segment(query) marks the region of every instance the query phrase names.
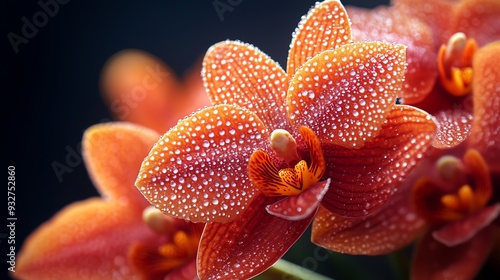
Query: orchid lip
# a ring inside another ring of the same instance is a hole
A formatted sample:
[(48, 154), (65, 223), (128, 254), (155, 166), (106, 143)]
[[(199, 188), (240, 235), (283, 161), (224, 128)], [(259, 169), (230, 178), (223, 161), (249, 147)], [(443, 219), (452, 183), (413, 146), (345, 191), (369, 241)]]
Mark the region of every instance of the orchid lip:
[(452, 181), (448, 181), (444, 180), (443, 182), (456, 186), (454, 191), (445, 191), (444, 186), (425, 177), (420, 179), (415, 185), (414, 191), (417, 210), (424, 216), (442, 222), (456, 221), (462, 219), (471, 214), (475, 213), (486, 206), (492, 195), (493, 191), (489, 169), (481, 154), (473, 149), (467, 151), (462, 160), (452, 157), (444, 156), (438, 162), (438, 172), (443, 180), (451, 176), (447, 173), (454, 174), (458, 174), (461, 169), (464, 173), (461, 180), (457, 179)]
[[(305, 141), (310, 153), (310, 161), (309, 165), (304, 159), (298, 161), (293, 168), (278, 169), (268, 154), (261, 150), (257, 150), (251, 155), (248, 166), (249, 177), (253, 184), (266, 196), (285, 196), (298, 195), (321, 179), (326, 169), (326, 165), (320, 143), (313, 131), (304, 126), (300, 128), (300, 132)], [(295, 160), (297, 153), (295, 141), (287, 131), (275, 131), (271, 137), (271, 145), (278, 155), (282, 155), (289, 160)]]
[(473, 39), (468, 39), (464, 33), (459, 32), (452, 35), (446, 45), (442, 45), (438, 54), (438, 65), (440, 80), (443, 87), (451, 94), (455, 96), (464, 96), (472, 91), (472, 81), (473, 77), (472, 58), (477, 49), (477, 42)]

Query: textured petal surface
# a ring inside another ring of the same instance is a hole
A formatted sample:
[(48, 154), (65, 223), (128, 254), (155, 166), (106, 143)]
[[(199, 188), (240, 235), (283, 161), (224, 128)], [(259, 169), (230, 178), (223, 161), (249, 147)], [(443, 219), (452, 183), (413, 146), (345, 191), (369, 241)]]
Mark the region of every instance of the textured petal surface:
[(306, 126), (312, 129), (322, 143), (328, 143), (351, 148), (361, 148), (365, 142), (377, 136), (386, 117), (389, 113), (401, 88), (404, 76), (405, 62), (405, 46), (379, 42), (362, 43), (346, 44), (334, 50), (324, 51), (305, 63), (296, 73), (291, 82), (287, 97), (287, 109), (292, 123), (294, 127)]
[(114, 117), (120, 120), (133, 122), (153, 129), (162, 134), (171, 127), (181, 118), (195, 110), (210, 103), (202, 87), (196, 86), (201, 84), (201, 79), (199, 73), (201, 69), (199, 65), (195, 67), (197, 72), (196, 79), (189, 78), (186, 82), (194, 84), (182, 85), (173, 71), (159, 59), (148, 53), (138, 50), (129, 49), (117, 53), (108, 60), (101, 73), (101, 91)]
[(346, 43), (350, 42), (351, 38), (350, 23), (348, 16), (343, 6), (339, 0), (326, 0), (328, 1), (319, 2), (311, 9), (307, 15), (303, 17), (294, 33), (288, 57), (287, 73), (290, 78), (301, 65), (316, 54), (322, 51), (335, 48)]
[(433, 146), (437, 148), (450, 148), (456, 146), (466, 140), (470, 134), (472, 125), (473, 117), (472, 113), (465, 109), (463, 109), (457, 106), (457, 108), (449, 109), (440, 111), (434, 114), (436, 120), (439, 125), (439, 129), (436, 137), (433, 142)]
[(311, 214), (316, 212), (324, 195), (327, 191), (330, 184), (330, 179), (316, 183), (298, 195), (286, 197), (271, 205), (265, 206), (268, 213), (275, 216), (293, 221), (301, 220), (310, 216)]
[(332, 179), (331, 187), (323, 199), (322, 205), (335, 214), (347, 217), (360, 217), (368, 215), (376, 211), (393, 195), (400, 183), (424, 155), (433, 139), (437, 128), (435, 123), (430, 115), (414, 107), (402, 105), (394, 107), (382, 128), (380, 135), (368, 143), (361, 149), (349, 149), (336, 146), (324, 146), (325, 159), (327, 164), (327, 171), (324, 176)]
[(415, 252), (412, 266), (411, 277), (416, 280), (439, 279), (473, 279), (485, 261), (494, 243), (494, 227), (488, 227), (481, 232), (468, 242), (453, 247), (449, 247), (437, 241), (428, 233), (419, 243)]
[(390, 253), (411, 243), (414, 239), (422, 230), (425, 224), (424, 220), (420, 219), (412, 209), (409, 195), (411, 188), (407, 187), (397, 192), (379, 212), (364, 218), (344, 218), (334, 215), (323, 207), (320, 207), (312, 226), (312, 241), (318, 245), (333, 251), (350, 254), (378, 255)]
[(478, 42), (479, 46), (482, 46), (486, 44), (500, 39), (500, 1), (496, 0), (462, 0), (457, 6), (454, 19), (452, 26), (453, 30), (464, 32), (468, 37), (473, 38)]
[(247, 110), (238, 107), (226, 105), (219, 105), (201, 110), (181, 121), (158, 141), (142, 164), (141, 171), (135, 184), (151, 204), (165, 213), (179, 218), (196, 222), (226, 222), (237, 218), (251, 201), (256, 191), (248, 179), (247, 168), (249, 157), (257, 149), (267, 150), (269, 136), (263, 124), (256, 115)]
[(440, 242), (450, 247), (466, 242), (475, 236), (479, 231), (488, 226), (500, 215), (500, 204), (498, 204), (482, 209), (465, 219), (450, 223), (437, 230), (432, 233), (433, 237)]
[(413, 17), (427, 24), (433, 32), (435, 48), (437, 51), (441, 45), (441, 44), (446, 43), (450, 35), (457, 31), (452, 31), (450, 21), (450, 17), (453, 17), (453, 12), (456, 5), (460, 1), (440, 0), (421, 0), (417, 1), (411, 0), (392, 0), (393, 5), (402, 12), (408, 14), (406, 17), (412, 18)]
[(477, 149), (484, 157), (489, 164), (492, 165), (491, 169), (500, 169), (500, 164), (498, 160), (500, 153), (500, 56), (500, 42), (496, 42), (479, 49), (474, 58), (473, 64), (474, 72), (474, 79), (473, 83), (474, 93), (473, 97), (474, 109), (474, 118), (470, 143), (470, 147)]
[(278, 199), (258, 195), (240, 219), (229, 223), (211, 223), (206, 225), (199, 248), (197, 266), (200, 279), (249, 279), (267, 269), (282, 257), (303, 233), (309, 225), (314, 215), (299, 221), (289, 221), (266, 213), (265, 206), (273, 203)]
[(248, 44), (234, 41), (225, 41), (211, 47), (204, 58), (202, 74), (208, 94), (214, 104), (232, 104), (248, 109), (255, 113), (271, 131), (277, 128), (289, 129), (284, 103), (286, 91), (288, 84), (285, 72), (278, 64), (258, 49)]
[(114, 122), (112, 123), (94, 125), (85, 131), (82, 142), (82, 153), (89, 175), (97, 189), (105, 199), (124, 200), (122, 199), (130, 200), (132, 204), (144, 208), (149, 204), (133, 185), (139, 172), (142, 161), (159, 138), (159, 134), (152, 130), (138, 125), (122, 122)]
[(26, 241), (17, 259), (16, 276), (23, 279), (136, 279), (127, 262), (128, 246), (134, 242), (141, 242), (155, 244), (159, 239), (142, 221), (142, 212), (128, 204), (116, 202), (106, 202), (100, 199), (90, 199), (85, 201), (74, 203), (68, 206), (34, 232)]
[(400, 97), (402, 97), (405, 104), (413, 104), (425, 98), (434, 85), (438, 73), (436, 63), (437, 56), (431, 31), (427, 25), (413, 18), (410, 18), (399, 10), (394, 8), (380, 7), (373, 9), (366, 9), (354, 7), (348, 7), (346, 8), (352, 23), (352, 36), (354, 41), (373, 40), (383, 40), (388, 42), (402, 44), (407, 46), (406, 58), (408, 64), (406, 72), (405, 79)]

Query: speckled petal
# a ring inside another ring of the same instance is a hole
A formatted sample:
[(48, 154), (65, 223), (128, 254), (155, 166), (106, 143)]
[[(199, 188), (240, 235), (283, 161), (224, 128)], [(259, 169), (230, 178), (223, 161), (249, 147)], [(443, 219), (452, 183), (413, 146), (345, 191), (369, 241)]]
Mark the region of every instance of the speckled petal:
[(425, 112), (411, 106), (402, 105), (394, 107), (381, 129), (380, 135), (369, 142), (361, 149), (349, 149), (336, 146), (324, 146), (323, 149), (327, 166), (327, 170), (324, 177), (333, 179), (328, 192), (323, 198), (322, 205), (335, 214), (346, 217), (362, 217), (374, 213), (393, 195), (402, 181), (422, 158), (430, 146), (437, 129), (436, 124), (431, 116)]
[(311, 214), (316, 212), (320, 204), (321, 200), (327, 191), (330, 184), (330, 179), (316, 183), (298, 195), (286, 197), (273, 204), (266, 206), (268, 213), (275, 216), (292, 221), (300, 220), (309, 217)]
[(411, 18), (413, 17), (427, 24), (433, 32), (434, 42), (435, 46), (433, 47), (437, 50), (439, 49), (440, 45), (447, 42), (449, 37), (455, 32), (458, 32), (451, 29), (450, 18), (453, 17), (453, 12), (456, 6), (459, 1), (441, 0), (421, 0), (417, 1), (413, 0), (392, 0), (391, 3), (400, 11), (407, 14), (406, 18)]
[(257, 149), (267, 150), (269, 134), (257, 116), (249, 111), (235, 106), (223, 105), (218, 105), (203, 109), (182, 120), (158, 141), (143, 162), (140, 173), (135, 184), (151, 204), (163, 212), (175, 217), (195, 222), (228, 222), (238, 217), (249, 204), (257, 190), (249, 181), (247, 171), (248, 160), (253, 152)]
[(488, 227), (481, 232), (468, 242), (453, 247), (449, 247), (434, 240), (432, 236), (428, 234), (420, 241), (415, 252), (412, 265), (411, 278), (416, 280), (439, 279), (473, 279), (484, 263), (494, 243), (494, 227)]
[(128, 204), (115, 201), (106, 202), (101, 199), (94, 198), (85, 201), (73, 203), (65, 208), (50, 220), (42, 225), (28, 237), (18, 255), (15, 276), (20, 279), (132, 279), (138, 279), (138, 275), (133, 272), (127, 262), (128, 246), (134, 242), (142, 242), (154, 246), (160, 240), (158, 235), (154, 234), (142, 221), (142, 212)]
[(290, 78), (301, 65), (316, 54), (327, 49), (333, 49), (351, 41), (350, 21), (344, 7), (339, 0), (326, 0), (328, 1), (319, 2), (310, 10), (306, 16), (303, 16), (301, 21), (295, 31), (293, 37), (290, 47), (288, 58), (287, 73)]
[(382, 40), (393, 43), (398, 43), (407, 46), (407, 61), (408, 65), (403, 85), (402, 92), (399, 97), (402, 97), (405, 104), (413, 104), (424, 99), (431, 90), (434, 85), (438, 73), (436, 61), (437, 57), (437, 52), (434, 47), (434, 43), (431, 30), (427, 25), (414, 18), (409, 17), (396, 8), (379, 7), (374, 9), (368, 9), (353, 7), (346, 7), (348, 13), (352, 23), (352, 36), (354, 41), (373, 40)]
[(405, 46), (379, 42), (346, 44), (334, 50), (324, 51), (305, 63), (296, 73), (291, 82), (287, 97), (287, 109), (292, 123), (294, 127), (306, 126), (312, 129), (322, 143), (329, 143), (351, 148), (361, 148), (365, 142), (377, 136), (384, 121), (400, 92), (404, 76), (405, 62)]
[(432, 233), (433, 237), (440, 242), (450, 247), (466, 242), (475, 236), (478, 232), (491, 224), (500, 214), (500, 203), (484, 208), (464, 219), (449, 223)]
[(278, 128), (289, 130), (284, 103), (286, 91), (288, 84), (285, 72), (278, 64), (254, 46), (236, 41), (226, 41), (214, 45), (207, 52), (204, 59), (202, 74), (208, 94), (214, 104), (232, 104), (248, 109), (257, 115), (271, 131)]
[(424, 227), (425, 221), (419, 218), (417, 214), (412, 211), (409, 193), (411, 189), (408, 185), (407, 187), (396, 193), (381, 210), (377, 213), (364, 218), (344, 218), (335, 215), (327, 210), (323, 207), (320, 208), (312, 224), (312, 242), (318, 245), (333, 251), (350, 254), (377, 255), (390, 253), (411, 243)]
[(265, 206), (276, 202), (277, 198), (265, 196), (261, 194), (256, 196), (254, 200), (244, 214), (238, 220), (228, 223), (213, 223), (207, 224), (203, 233), (198, 253), (197, 267), (199, 279), (249, 279), (261, 273), (278, 261), (305, 231), (311, 222), (313, 215), (300, 221), (289, 221), (266, 213)]
[(433, 142), (433, 146), (440, 149), (447, 148), (451, 148), (456, 146), (461, 143), (468, 138), (471, 132), (473, 117), (472, 112), (470, 112), (464, 108), (456, 107), (458, 108), (449, 109), (437, 112), (434, 115), (439, 126), (439, 130)]
[(500, 58), (500, 42), (496, 42), (479, 49), (474, 58), (473, 64), (474, 72), (473, 88), (474, 88), (473, 100), (474, 106), (474, 120), (472, 126), (472, 131), (469, 145), (479, 151), (490, 165), (490, 169), (500, 170), (500, 162), (497, 160), (500, 155)]
[(456, 12), (454, 17), (454, 21), (451, 23), (453, 30), (463, 32), (470, 38), (474, 38), (478, 43), (480, 47), (490, 42), (500, 40), (500, 1), (496, 0), (461, 0), (457, 6)]
[(98, 124), (87, 129), (83, 135), (82, 146), (82, 155), (86, 165), (89, 175), (97, 189), (105, 199), (120, 200), (127, 199), (142, 210), (149, 204), (134, 186), (136, 178), (143, 160), (158, 139), (160, 135), (153, 130), (135, 124), (122, 122), (114, 122), (110, 123)]

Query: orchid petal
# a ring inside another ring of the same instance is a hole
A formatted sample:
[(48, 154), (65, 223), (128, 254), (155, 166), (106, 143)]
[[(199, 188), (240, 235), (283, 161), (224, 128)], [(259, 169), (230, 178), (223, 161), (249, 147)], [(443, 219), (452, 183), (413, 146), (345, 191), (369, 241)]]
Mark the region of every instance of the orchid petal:
[(408, 17), (399, 10), (392, 8), (380, 7), (373, 9), (366, 9), (354, 7), (348, 7), (346, 8), (352, 23), (352, 36), (354, 41), (371, 40), (377, 40), (382, 38), (387, 42), (403, 44), (407, 47), (406, 57), (408, 65), (402, 90), (401, 96), (405, 104), (413, 104), (420, 101), (426, 97), (433, 87), (438, 73), (436, 64), (437, 54), (434, 48), (434, 43), (431, 30), (428, 26), (414, 18)]
[(301, 220), (310, 216), (311, 214), (316, 212), (320, 204), (321, 200), (327, 191), (330, 184), (330, 179), (316, 183), (298, 195), (286, 197), (273, 204), (266, 206), (266, 209), (269, 214), (292, 221)]
[(439, 229), (432, 232), (432, 236), (438, 241), (450, 247), (458, 245), (468, 241), (475, 236), (478, 232), (491, 224), (500, 214), (500, 202), (492, 206), (484, 208), (464, 219), (449, 223)]
[[(428, 25), (433, 32), (434, 44), (434, 49), (438, 49), (442, 44), (447, 42), (449, 37), (455, 32), (450, 26), (450, 11), (452, 14), (456, 6), (457, 1), (443, 0), (422, 0), (418, 1), (410, 0), (391, 0), (394, 7), (402, 12), (408, 14), (403, 18), (416, 18)], [(449, 12), (442, 12), (447, 11)]]
[(327, 249), (343, 253), (352, 254), (375, 255), (390, 253), (411, 243), (421, 231), (425, 225), (425, 221), (417, 216), (411, 206), (409, 193), (412, 189), (408, 186), (396, 193), (383, 207), (380, 211), (365, 218), (345, 218), (335, 215), (321, 206), (312, 224), (312, 242)]
[(197, 265), (199, 279), (249, 279), (267, 269), (280, 259), (305, 231), (309, 225), (314, 215), (299, 221), (289, 221), (266, 213), (265, 206), (273, 203), (278, 199), (258, 194), (243, 215), (237, 220), (227, 223), (213, 223), (207, 224), (203, 233), (198, 253)]
[(322, 143), (328, 143), (350, 148), (360, 148), (365, 143), (378, 135), (381, 127), (395, 102), (396, 97), (400, 92), (404, 76), (405, 58), (405, 46), (379, 42), (346, 44), (334, 50), (324, 51), (305, 63), (298, 69), (291, 82), (287, 97), (287, 108), (291, 122), (294, 127), (306, 126), (312, 129)]
[(455, 108), (437, 112), (434, 115), (439, 126), (438, 132), (433, 142), (433, 146), (441, 149), (446, 148), (450, 148), (454, 147), (458, 145), (468, 138), (471, 132), (473, 117), (472, 113), (464, 109), (460, 108)]
[(135, 181), (141, 165), (142, 161), (159, 137), (155, 131), (135, 124), (122, 122), (112, 122), (114, 123), (99, 124), (92, 126), (85, 131), (82, 142), (82, 154), (90, 177), (98, 190), (105, 199), (120, 200), (125, 199), (131, 201), (131, 205), (136, 205), (142, 209), (148, 205), (147, 201), (143, 197), (134, 186)]
[(106, 101), (114, 116), (119, 120), (133, 122), (154, 129), (160, 133), (162, 133), (175, 124), (179, 117), (183, 117), (174, 113), (179, 106), (175, 105), (180, 86), (174, 72), (159, 59), (148, 53), (138, 50), (129, 49), (119, 52), (110, 58), (106, 63), (101, 74), (101, 85), (103, 94)]
[(457, 6), (454, 17), (454, 20), (451, 24), (453, 30), (464, 32), (469, 38), (474, 38), (481, 47), (486, 44), (500, 39), (500, 17), (498, 16), (500, 13), (500, 2), (496, 0), (463, 0), (457, 4)]
[(411, 279), (419, 280), (430, 279), (473, 279), (484, 263), (494, 243), (494, 227), (487, 227), (476, 235), (474, 238), (465, 243), (453, 247), (449, 247), (436, 241), (429, 233), (421, 240), (417, 246), (412, 264)]
[(474, 118), (469, 146), (479, 151), (490, 165), (490, 168), (496, 170), (500, 169), (498, 158), (500, 154), (500, 128), (499, 124), (500, 118), (500, 42), (496, 42), (479, 49), (475, 55), (473, 60), (474, 78), (473, 82), (474, 94), (473, 93)]
[(369, 142), (362, 148), (356, 150), (333, 146), (324, 147), (325, 158), (327, 165), (327, 171), (324, 176), (332, 179), (332, 184), (322, 201), (322, 205), (336, 215), (347, 217), (363, 217), (376, 211), (393, 195), (401, 181), (406, 177), (424, 155), (430, 146), (437, 129), (436, 124), (430, 115), (419, 109), (410, 106), (403, 105), (394, 107), (381, 129), (379, 136)]
[(207, 52), (204, 59), (202, 75), (210, 98), (214, 104), (229, 104), (236, 105), (254, 112), (271, 131), (275, 129), (280, 128), (288, 130), (289, 126), (284, 105), (286, 90), (286, 75), (283, 69), (274, 61), (254, 46), (235, 41), (226, 41), (214, 45)]
[(245, 109), (228, 105), (218, 105), (203, 109), (182, 120), (156, 143), (143, 163), (135, 184), (151, 204), (163, 212), (175, 217), (195, 222), (227, 222), (237, 218), (249, 204), (257, 190), (248, 179), (247, 168), (249, 158), (256, 149), (266, 150), (269, 145), (268, 141), (269, 135), (264, 125), (255, 114)]
[(159, 236), (153, 233), (142, 221), (141, 213), (129, 204), (114, 201), (106, 202), (101, 199), (94, 198), (74, 203), (65, 208), (50, 220), (37, 229), (25, 242), (17, 260), (16, 276), (25, 279), (111, 279), (115, 278), (130, 279), (137, 275), (129, 266), (127, 259), (129, 245), (134, 242), (141, 242), (153, 245), (160, 241)]
[(336, 48), (351, 41), (350, 20), (343, 6), (339, 0), (331, 0), (318, 3), (302, 19), (295, 31), (291, 44), (288, 57), (287, 74), (290, 79), (299, 67), (310, 58), (322, 51)]

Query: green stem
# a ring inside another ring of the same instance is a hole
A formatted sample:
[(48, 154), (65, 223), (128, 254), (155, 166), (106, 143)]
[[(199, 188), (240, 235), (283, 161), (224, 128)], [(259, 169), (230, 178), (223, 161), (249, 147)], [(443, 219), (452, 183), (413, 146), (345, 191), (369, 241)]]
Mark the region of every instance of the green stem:
[(300, 266), (285, 260), (281, 259), (267, 270), (258, 276), (252, 279), (257, 280), (312, 280), (332, 280), (332, 278), (329, 278)]

